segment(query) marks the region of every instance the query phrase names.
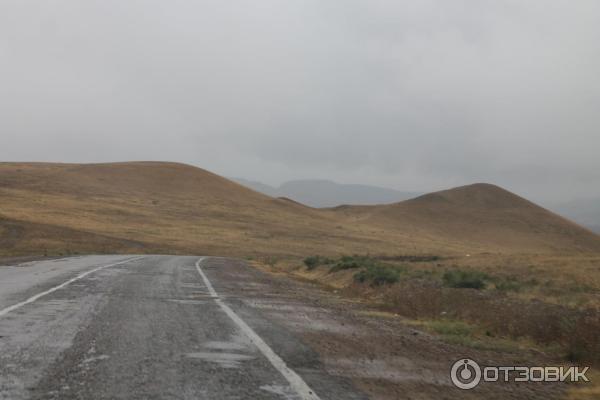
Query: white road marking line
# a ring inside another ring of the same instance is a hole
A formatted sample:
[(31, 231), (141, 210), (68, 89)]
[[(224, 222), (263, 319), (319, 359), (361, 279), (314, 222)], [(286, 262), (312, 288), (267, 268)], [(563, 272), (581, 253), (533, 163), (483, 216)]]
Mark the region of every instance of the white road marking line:
[(5, 308), (0, 311), (0, 318), (11, 312), (26, 305), (34, 302), (42, 297), (61, 289), (74, 282), (83, 278), (88, 275), (101, 270), (107, 268), (144, 258), (144, 256), (137, 257), (131, 258), (115, 263), (98, 267), (88, 271), (80, 274), (73, 278), (68, 280), (65, 282), (48, 290), (41, 293), (35, 295), (21, 302)]
[(304, 400), (320, 400), (319, 397), (297, 373), (287, 366), (285, 362), (271, 349), (269, 345), (228, 306), (222, 301), (199, 265), (206, 257), (202, 257), (196, 263), (196, 268), (212, 296), (214, 296), (214, 300), (227, 315), (242, 331), (261, 352), (289, 383), (292, 389)]

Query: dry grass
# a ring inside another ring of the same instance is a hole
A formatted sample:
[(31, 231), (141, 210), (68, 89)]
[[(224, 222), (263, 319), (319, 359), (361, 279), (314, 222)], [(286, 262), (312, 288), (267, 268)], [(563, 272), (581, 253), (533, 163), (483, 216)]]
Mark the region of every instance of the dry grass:
[[(530, 252), (551, 253), (565, 247), (577, 252), (600, 250), (600, 238), (522, 200), (506, 194), (504, 204), (480, 204), (482, 188), (477, 185), (466, 191), (474, 196), (473, 210), (488, 206), (489, 219), (482, 222), (479, 210), (473, 218), (461, 211), (451, 219), (434, 212), (429, 198), (388, 206), (323, 210), (313, 209), (288, 200), (267, 197), (204, 170), (181, 164), (149, 162), (106, 164), (70, 164), (0, 163), (0, 255), (113, 251), (191, 253), (243, 256), (273, 255), (278, 256), (298, 256), (314, 253), (333, 255), (348, 253), (394, 254), (399, 252), (454, 255), (487, 251), (515, 252), (526, 249)], [(507, 237), (517, 237), (519, 246), (490, 234), (496, 231)], [(495, 198), (501, 189), (484, 188), (483, 192)], [(467, 232), (477, 229), (477, 235), (461, 236), (456, 234), (456, 229)], [(532, 214), (525, 228), (521, 223), (524, 214)], [(395, 210), (402, 207), (411, 209), (409, 214)], [(552, 226), (552, 234), (546, 235), (542, 230)], [(468, 209), (470, 205), (462, 203), (456, 209)], [(466, 189), (459, 190), (463, 202)]]
[[(353, 279), (356, 269), (332, 273), (327, 265), (310, 270), (300, 267), (301, 260), (287, 262), (287, 271), (302, 278), (314, 280), (343, 291), (346, 295), (376, 304), (382, 310), (414, 320), (427, 321), (427, 327), (437, 333), (436, 327), (442, 330), (447, 327), (469, 327), (467, 334), (452, 334), (441, 332), (448, 339), (464, 345), (504, 349), (530, 343), (560, 360), (567, 361), (600, 363), (600, 335), (600, 297), (600, 256), (500, 255), (483, 254), (461, 257), (443, 257), (434, 261), (401, 262), (391, 267), (401, 271), (399, 284), (376, 286), (358, 283)], [(471, 271), (485, 281), (484, 287), (479, 289), (450, 287), (444, 278), (448, 271)], [(388, 257), (386, 263), (393, 263), (390, 259), (411, 259), (411, 257)]]
[[(80, 252), (110, 250), (118, 252), (126, 251), (171, 252), (234, 255), (263, 254), (298, 254), (310, 249), (327, 247), (327, 251), (343, 251), (348, 246), (359, 247), (363, 249), (389, 247), (391, 243), (372, 237), (366, 229), (349, 225), (336, 229), (339, 223), (333, 214), (314, 210), (288, 201), (270, 198), (246, 189), (230, 181), (196, 168), (176, 164), (154, 163), (127, 163), (101, 165), (1, 164), (0, 169), (0, 224), (4, 238), (0, 253), (6, 255), (40, 253), (45, 251), (52, 253)], [(77, 236), (95, 236), (82, 241)]]
[[(377, 233), (374, 227), (343, 222), (332, 212), (312, 209), (286, 200), (270, 198), (203, 170), (184, 165), (167, 163), (134, 163), (87, 165), (24, 164), (0, 163), (0, 225), (6, 240), (0, 250), (0, 255), (38, 254), (45, 250), (51, 253), (98, 251), (112, 248), (116, 251), (126, 251), (134, 241), (133, 251), (198, 253), (242, 256), (264, 254), (295, 255), (317, 250), (338, 254), (352, 248), (367, 252), (373, 249), (383, 251), (401, 243), (400, 247), (426, 247), (432, 244), (419, 238), (410, 238), (401, 233)], [(75, 239), (80, 234), (98, 235), (113, 242), (113, 246), (95, 246), (96, 240), (87, 240), (85, 245)], [(52, 229), (52, 236), (33, 226)]]

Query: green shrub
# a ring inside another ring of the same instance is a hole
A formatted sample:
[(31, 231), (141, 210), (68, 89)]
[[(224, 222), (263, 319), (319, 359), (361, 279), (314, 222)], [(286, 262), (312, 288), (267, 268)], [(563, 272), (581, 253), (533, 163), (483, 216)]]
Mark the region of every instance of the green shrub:
[(374, 286), (395, 283), (400, 279), (401, 272), (404, 271), (402, 268), (382, 263), (372, 257), (355, 255), (351, 256), (343, 256), (336, 260), (323, 257), (317, 255), (308, 257), (303, 261), (309, 271), (321, 265), (332, 265), (330, 272), (335, 272), (350, 269), (362, 269), (353, 276), (356, 282), (370, 282)]
[(387, 284), (392, 284), (398, 282), (400, 278), (401, 272), (397, 269), (391, 266), (378, 264), (376, 265), (369, 266), (354, 275), (354, 280), (362, 283), (371, 282), (372, 285), (377, 286)]
[(322, 257), (318, 255), (314, 255), (316, 256), (311, 256), (304, 259), (304, 264), (306, 265), (307, 269), (312, 270), (321, 265), (325, 265), (332, 264), (333, 262), (334, 261), (326, 257)]
[(331, 269), (330, 272), (334, 272), (342, 270), (360, 268), (365, 268), (373, 266), (379, 264), (376, 260), (368, 256), (361, 256), (356, 255), (352, 256), (342, 256), (335, 264)]
[(487, 274), (478, 271), (460, 270), (451, 270), (445, 272), (443, 276), (443, 282), (444, 286), (455, 288), (471, 288), (480, 290), (486, 288), (486, 282), (485, 282), (488, 278)]
[(319, 257), (317, 256), (310, 256), (304, 259), (304, 263), (309, 270), (316, 268), (319, 264)]

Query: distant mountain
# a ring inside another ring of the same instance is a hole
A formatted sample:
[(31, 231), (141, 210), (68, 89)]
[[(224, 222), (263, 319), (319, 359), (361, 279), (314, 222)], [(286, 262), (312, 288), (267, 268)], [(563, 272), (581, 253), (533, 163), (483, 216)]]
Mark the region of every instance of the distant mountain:
[(392, 189), (360, 184), (341, 184), (326, 180), (295, 180), (286, 182), (277, 188), (257, 182), (238, 178), (232, 178), (237, 182), (254, 190), (273, 197), (286, 197), (306, 205), (319, 208), (332, 207), (343, 205), (365, 205), (388, 204), (406, 200), (417, 196), (421, 193), (399, 191)]
[(597, 233), (600, 233), (600, 198), (590, 198), (588, 199), (578, 199), (568, 202), (551, 206), (550, 208), (560, 214), (582, 225), (587, 227)]

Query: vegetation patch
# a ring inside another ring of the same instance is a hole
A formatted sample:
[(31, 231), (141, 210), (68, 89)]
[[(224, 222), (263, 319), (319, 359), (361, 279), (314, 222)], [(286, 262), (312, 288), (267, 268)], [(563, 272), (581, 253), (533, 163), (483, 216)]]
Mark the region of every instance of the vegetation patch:
[(405, 267), (383, 263), (375, 258), (370, 256), (352, 255), (354, 256), (342, 256), (337, 259), (332, 259), (316, 255), (307, 258), (303, 261), (309, 271), (321, 265), (331, 265), (330, 273), (351, 269), (361, 269), (354, 276), (354, 281), (362, 283), (370, 283), (374, 286), (397, 283), (400, 280), (402, 273), (407, 271)]
[(308, 270), (312, 270), (322, 265), (328, 265), (333, 264), (334, 260), (330, 259), (331, 258), (324, 257), (317, 255), (313, 256), (310, 256), (304, 259), (304, 263), (306, 266)]
[(480, 271), (464, 270), (449, 270), (444, 273), (443, 278), (443, 285), (447, 287), (456, 288), (470, 288), (480, 290), (485, 288), (487, 284), (486, 281), (490, 279), (488, 275)]
[(386, 284), (392, 284), (398, 282), (400, 279), (402, 270), (396, 267), (387, 265), (375, 264), (367, 267), (354, 275), (354, 280), (361, 283), (370, 282), (374, 286), (378, 286)]
[(330, 272), (336, 272), (342, 270), (360, 268), (369, 268), (374, 267), (381, 264), (377, 260), (369, 256), (362, 256), (356, 255), (352, 256), (343, 256), (338, 259), (330, 270)]

